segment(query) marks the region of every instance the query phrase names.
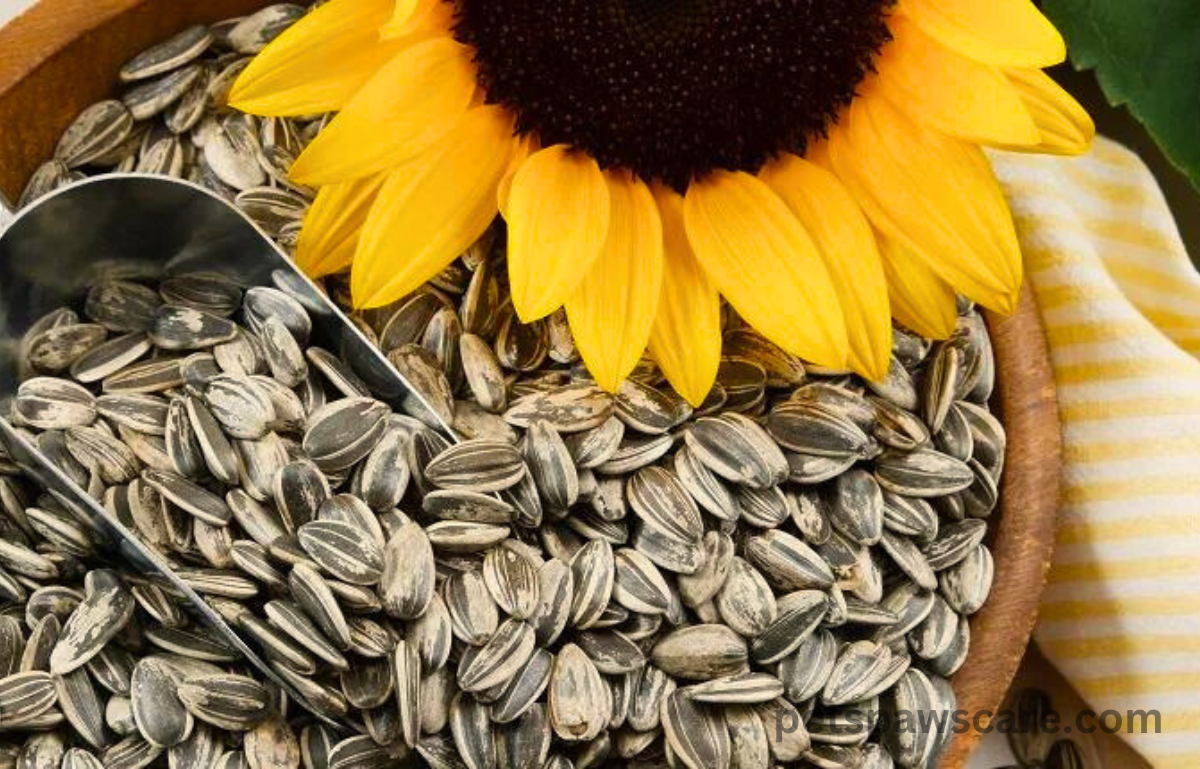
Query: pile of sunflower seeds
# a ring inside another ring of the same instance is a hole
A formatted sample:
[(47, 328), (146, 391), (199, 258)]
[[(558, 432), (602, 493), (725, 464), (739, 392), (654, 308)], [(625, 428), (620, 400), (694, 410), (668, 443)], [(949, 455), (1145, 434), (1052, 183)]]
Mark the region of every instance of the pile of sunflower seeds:
[(292, 162), (326, 123), (326, 115), (300, 119), (262, 119), (230, 110), (225, 104), (234, 81), (256, 53), (306, 12), (307, 6), (276, 3), (249, 16), (230, 19), (208, 26), (194, 26), (134, 57), (121, 68), (119, 76), (126, 89), (120, 97), (101, 101), (84, 109), (62, 135), (52, 157), (34, 172), (17, 202), (18, 209), (67, 183), (100, 173), (146, 173), (173, 176), (200, 184), (234, 203), (266, 231), (290, 248), (295, 244), (300, 222), (312, 199), (313, 191), (290, 184), (286, 176)]
[[(363, 732), (331, 744), (329, 759), (306, 757), (309, 766), (391, 766), (417, 755), (437, 767), (595, 766), (607, 760), (639, 760), (691, 767), (761, 767), (797, 761), (820, 767), (925, 767), (950, 735), (878, 729), (881, 717), (954, 708), (947, 682), (968, 655), (968, 621), (990, 592), (993, 563), (983, 540), (1003, 462), (1004, 432), (985, 407), (995, 372), (979, 314), (965, 305), (955, 338), (934, 346), (898, 330), (891, 372), (880, 384), (806, 367), (729, 317), (719, 383), (699, 410), (680, 399), (647, 361), (615, 396), (597, 389), (580, 365), (561, 316), (523, 326), (512, 315), (495, 254), (481, 242), (431, 286), (357, 320), (420, 393), (393, 412), (335, 354), (311, 344), (312, 323), (302, 303), (276, 287), (238, 287), (213, 274), (173, 276), (155, 284), (115, 280), (95, 286), (79, 308), (52, 312), (32, 327), (21, 348), (27, 372), (9, 415), (53, 461), (160, 555), (268, 660), (273, 672), (305, 696), (306, 706)], [(88, 533), (68, 517), (14, 503), (8, 518), (38, 520), (57, 548), (86, 547)], [(222, 669), (234, 678), (221, 709), (251, 708), (263, 683)], [(175, 713), (190, 712), (186, 694), (166, 695)], [(454, 444), (434, 428), (445, 421), (466, 439)]]
[(240, 655), (182, 609), (179, 598), (150, 578), (127, 569), (103, 568), (97, 534), (58, 497), (40, 492), (5, 464), (0, 480), (3, 531), (0, 541), (0, 746), (0, 766), (22, 769), (132, 769), (154, 765), (185, 769), (300, 766), (331, 766), (334, 747), (352, 735), (331, 730), (288, 702), (287, 695), (240, 662)]

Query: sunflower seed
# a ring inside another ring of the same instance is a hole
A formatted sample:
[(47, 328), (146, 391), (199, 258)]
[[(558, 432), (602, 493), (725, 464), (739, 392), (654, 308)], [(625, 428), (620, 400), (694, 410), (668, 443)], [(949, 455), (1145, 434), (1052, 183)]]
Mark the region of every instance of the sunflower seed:
[(181, 67), (199, 57), (212, 42), (212, 36), (207, 28), (200, 26), (193, 26), (167, 40), (139, 54), (124, 65), (118, 73), (122, 81), (129, 82), (159, 75)]
[(808, 400), (794, 400), (776, 407), (768, 417), (767, 426), (772, 436), (784, 447), (792, 451), (809, 455), (835, 457), (858, 456), (868, 452), (871, 444), (868, 436), (853, 422), (825, 407)]
[(194, 725), (193, 718), (175, 693), (180, 682), (178, 671), (161, 660), (146, 657), (136, 665), (133, 672), (130, 695), (133, 713), (139, 732), (147, 742), (161, 748), (167, 748), (180, 743), (189, 735)]
[(57, 703), (57, 693), (52, 677), (46, 671), (30, 671), (9, 675), (0, 680), (0, 717), (6, 721), (19, 722), (28, 722), (47, 711)]
[(520, 480), (526, 474), (526, 466), (519, 451), (510, 444), (487, 440), (471, 440), (454, 445), (435, 456), (424, 468), (424, 476), (430, 482), (444, 488), (460, 488), (478, 492), (492, 492), (507, 489)]
[(698, 680), (707, 680), (741, 672), (747, 663), (748, 653), (746, 642), (727, 626), (716, 624), (698, 624), (677, 629), (659, 639), (652, 649), (651, 656), (654, 665), (672, 677)]
[(779, 661), (799, 647), (826, 615), (828, 605), (825, 596), (818, 590), (798, 590), (780, 597), (777, 602), (775, 619), (754, 639), (750, 651), (757, 662), (767, 664)]
[(129, 366), (150, 351), (152, 345), (145, 334), (135, 333), (112, 338), (98, 344), (77, 358), (70, 366), (70, 375), (79, 382), (87, 384), (106, 379)]
[(343, 470), (355, 464), (369, 454), (382, 437), (386, 429), (385, 419), (390, 410), (385, 405), (371, 398), (359, 397), (350, 397), (325, 405), (310, 416), (303, 440), (303, 448), (320, 470), (328, 472)]
[(102, 391), (110, 393), (154, 393), (169, 390), (183, 383), (179, 359), (158, 359), (131, 364), (103, 378)]
[(480, 691), (503, 685), (512, 678), (528, 659), (535, 649), (535, 633), (529, 625), (519, 620), (509, 619), (502, 622), (485, 644), (468, 656), (464, 655), (458, 674), (458, 685), (465, 691)]
[(296, 563), (289, 575), (289, 587), (294, 598), (304, 611), (339, 649), (348, 649), (351, 644), (351, 636), (349, 627), (336, 598), (316, 568), (306, 563)]
[(184, 478), (168, 473), (149, 469), (143, 472), (142, 479), (165, 499), (204, 522), (217, 526), (226, 525), (233, 515), (229, 507), (219, 496)]
[(699, 510), (683, 484), (676, 475), (661, 467), (642, 468), (630, 477), (626, 491), (630, 506), (645, 522), (666, 534), (683, 542), (697, 542), (703, 535), (703, 526)]
[(687, 445), (698, 461), (718, 476), (732, 482), (762, 488), (779, 483), (788, 475), (787, 461), (779, 447), (763, 429), (742, 415), (730, 413), (715, 417), (700, 417), (685, 434)]
[(671, 600), (671, 588), (656, 566), (643, 554), (631, 548), (622, 548), (614, 553), (614, 566), (615, 570), (612, 599), (631, 611), (648, 614), (661, 614), (666, 612)]
[(21, 209), (31, 204), (70, 180), (71, 171), (61, 160), (52, 159), (37, 167), (31, 176), (17, 201), (17, 208)]
[(543, 649), (535, 649), (529, 657), (514, 674), (509, 677), (508, 681), (492, 706), (492, 721), (502, 724), (512, 722), (525, 713), (541, 696), (549, 683), (554, 660), (553, 655)]
[(251, 769), (285, 769), (298, 766), (300, 762), (300, 749), (298, 741), (291, 727), (277, 715), (272, 715), (244, 735), (243, 742), (246, 759)]
[(225, 674), (185, 679), (176, 691), (183, 706), (198, 719), (217, 727), (235, 732), (244, 732), (257, 725), (268, 713), (269, 701), (265, 686), (244, 675)]
[(86, 593), (84, 598), (70, 614), (66, 621), (50, 659), (51, 672), (58, 675), (64, 675), (78, 668), (97, 654), (111, 638), (121, 631), (132, 616), (136, 601), (114, 572), (104, 570), (97, 570), (88, 573), (85, 581)]
[(137, 85), (126, 91), (121, 99), (135, 120), (145, 120), (160, 113), (183, 96), (201, 75), (202, 69), (199, 65), (190, 65)]
[(652, 524), (644, 522), (640, 527), (636, 528), (631, 539), (631, 544), (659, 567), (681, 575), (694, 574), (703, 564), (705, 550), (700, 542), (683, 542), (665, 533)]
[(529, 619), (537, 610), (539, 595), (538, 565), (513, 548), (501, 546), (488, 551), (484, 558), (483, 575), (487, 588), (501, 610), (515, 619), (522, 620)]
[(579, 476), (566, 444), (559, 435), (547, 422), (538, 420), (530, 425), (525, 436), (524, 454), (529, 473), (536, 486), (545, 509), (552, 511), (565, 511), (577, 501), (580, 491)]
[(48, 377), (35, 377), (24, 382), (19, 386), (13, 405), (13, 414), (28, 426), (41, 430), (59, 430), (90, 425), (98, 415), (97, 399), (85, 388), (68, 380)]
[(393, 616), (403, 619), (415, 619), (422, 616), (434, 596), (434, 557), (429, 538), (419, 525), (409, 522), (400, 527), (388, 541), (383, 557), (383, 566), (380, 578), (380, 593), (386, 610)]
[(828, 508), (830, 521), (834, 527), (851, 540), (863, 545), (875, 545), (881, 540), (884, 518), (884, 502), (880, 487), (872, 475), (864, 470), (852, 469), (839, 476), (834, 483), (832, 504)]
[(257, 53), (304, 14), (304, 9), (299, 5), (281, 3), (271, 5), (238, 21), (227, 33), (227, 42), (236, 51), (243, 54)]
[(372, 539), (362, 537), (357, 528), (349, 523), (332, 521), (311, 521), (299, 527), (297, 531), (301, 545), (317, 564), (337, 578), (353, 584), (370, 585), (377, 584), (383, 571), (384, 559), (382, 548)]
[(469, 522), (443, 521), (431, 525), (426, 529), (426, 533), (434, 549), (448, 553), (472, 553), (484, 551), (508, 538), (510, 531), (508, 527)]
[(598, 735), (607, 723), (611, 708), (611, 692), (598, 671), (586, 654), (575, 644), (568, 643), (562, 647), (555, 658), (548, 685), (548, 705), (550, 725), (559, 738), (571, 742), (591, 740)]
[(498, 608), (488, 593), (484, 579), (476, 572), (466, 572), (451, 576), (443, 585), (443, 597), (450, 616), (451, 624), (455, 636), (465, 643), (474, 646), (481, 646), (486, 643), (499, 626)]
[(78, 168), (105, 156), (123, 143), (133, 129), (133, 117), (120, 101), (106, 99), (83, 110), (63, 133), (55, 150), (55, 157), (69, 168)]
[(785, 688), (784, 696), (792, 703), (803, 703), (818, 695), (828, 681), (837, 658), (837, 641), (830, 630), (819, 628), (801, 640), (800, 644), (788, 655), (779, 662), (778, 675)]
[(102, 756), (102, 762), (106, 769), (141, 769), (153, 763), (162, 753), (163, 749), (150, 743), (137, 734), (132, 734), (106, 749)]
[(82, 748), (71, 748), (65, 752), (62, 758), (61, 769), (103, 769), (104, 765), (97, 757)]
[(954, 523), (941, 527), (937, 536), (924, 550), (929, 565), (935, 572), (957, 564), (973, 552), (982, 541), (987, 532), (986, 524), (982, 521), (971, 519)]
[(545, 562), (539, 570), (538, 606), (530, 620), (536, 632), (539, 645), (544, 647), (552, 644), (560, 636), (570, 619), (574, 598), (574, 580), (572, 567), (560, 560), (553, 558)]
[(82, 356), (104, 341), (107, 335), (106, 329), (98, 324), (76, 323), (76, 324), (53, 327), (43, 332), (30, 340), (25, 350), (25, 358), (35, 369), (49, 373), (60, 372), (67, 369)]
[(941, 571), (938, 576), (941, 593), (952, 608), (961, 615), (968, 616), (973, 614), (981, 608), (990, 593), (994, 576), (994, 568), (992, 555), (986, 547), (979, 545), (972, 550), (956, 564)]
[(801, 540), (782, 530), (771, 530), (747, 540), (745, 550), (747, 560), (759, 569), (767, 579), (780, 589), (791, 590), (808, 588), (825, 589), (833, 584), (834, 576), (825, 560)]
[(135, 282), (113, 279), (96, 285), (89, 290), (84, 307), (85, 316), (115, 333), (134, 333), (148, 331), (153, 324), (156, 312), (163, 302), (156, 291), (146, 286)]
[(81, 668), (62, 676), (54, 676), (54, 682), (58, 705), (67, 721), (78, 735), (94, 748), (101, 749), (106, 746), (109, 740), (104, 721), (104, 705), (97, 693), (87, 669)]
[(914, 497), (936, 497), (961, 491), (969, 487), (975, 480), (974, 474), (967, 465), (954, 458), (927, 448), (918, 448), (908, 453), (886, 452), (876, 460), (875, 475), (882, 487), (897, 494)]
[(579, 628), (586, 628), (595, 624), (607, 606), (612, 593), (615, 580), (615, 561), (611, 545), (604, 540), (595, 540), (582, 547), (572, 560), (571, 569), (573, 587), (570, 620), (572, 625)]
[(662, 722), (666, 739), (677, 759), (691, 769), (703, 769), (707, 767), (726, 766), (730, 763), (731, 749), (729, 733), (723, 713), (720, 709), (706, 708), (695, 701), (684, 690), (677, 690), (667, 697), (663, 709)]
[(504, 414), (505, 420), (516, 427), (527, 428), (535, 421), (544, 421), (558, 433), (576, 433), (595, 428), (601, 425), (613, 414), (614, 406), (611, 396), (589, 383), (578, 383), (522, 397), (512, 403)]

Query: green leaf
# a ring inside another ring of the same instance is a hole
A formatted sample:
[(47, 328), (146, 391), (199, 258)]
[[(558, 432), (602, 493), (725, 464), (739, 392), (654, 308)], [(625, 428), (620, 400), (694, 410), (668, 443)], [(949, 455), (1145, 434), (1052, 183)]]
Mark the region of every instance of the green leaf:
[(1200, 189), (1200, 4), (1195, 0), (1044, 0), (1043, 9), (1066, 38), (1073, 63), (1079, 68), (1095, 69), (1106, 96), (1114, 105), (1125, 105), (1140, 120), (1173, 163)]

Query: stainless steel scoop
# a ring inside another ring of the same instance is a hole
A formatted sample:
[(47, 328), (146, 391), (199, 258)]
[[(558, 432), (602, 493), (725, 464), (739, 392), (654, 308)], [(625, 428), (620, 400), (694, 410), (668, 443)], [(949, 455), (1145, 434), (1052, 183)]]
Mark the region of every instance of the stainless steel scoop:
[[(426, 406), (427, 417), (435, 413), (332, 302), (239, 210), (198, 185), (163, 177), (144, 175), (106, 175), (66, 186), (19, 213), (0, 237), (0, 402), (15, 393), (20, 377), (20, 342), (35, 320), (57, 307), (75, 304), (101, 279), (118, 275), (147, 278), (196, 270), (217, 272), (246, 287), (268, 285), (285, 290), (304, 304), (313, 318), (313, 343), (340, 352), (380, 399), (396, 404), (409, 397)], [(14, 461), (70, 509), (106, 537), (108, 550), (142, 572), (159, 574), (190, 600), (201, 619), (299, 702), (306, 702), (299, 692), (282, 680), (199, 595), (180, 580), (163, 559), (154, 553), (0, 418), (0, 444)], [(453, 431), (444, 423), (437, 425), (453, 440)]]

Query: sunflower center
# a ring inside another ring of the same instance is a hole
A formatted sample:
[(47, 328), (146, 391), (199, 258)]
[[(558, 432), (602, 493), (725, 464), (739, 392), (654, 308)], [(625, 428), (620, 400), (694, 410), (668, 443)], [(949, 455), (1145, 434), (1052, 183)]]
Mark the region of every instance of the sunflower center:
[(519, 131), (536, 135), (544, 146), (565, 143), (589, 153), (604, 167), (626, 167), (646, 180), (662, 180), (678, 188), (716, 168), (756, 171), (773, 155), (786, 151), (802, 153), (809, 138), (822, 135), (871, 68), (878, 50), (888, 40), (887, 11), (894, 0), (452, 0), (457, 6), (455, 37), (475, 49), (479, 80), (489, 100), (515, 112)]

